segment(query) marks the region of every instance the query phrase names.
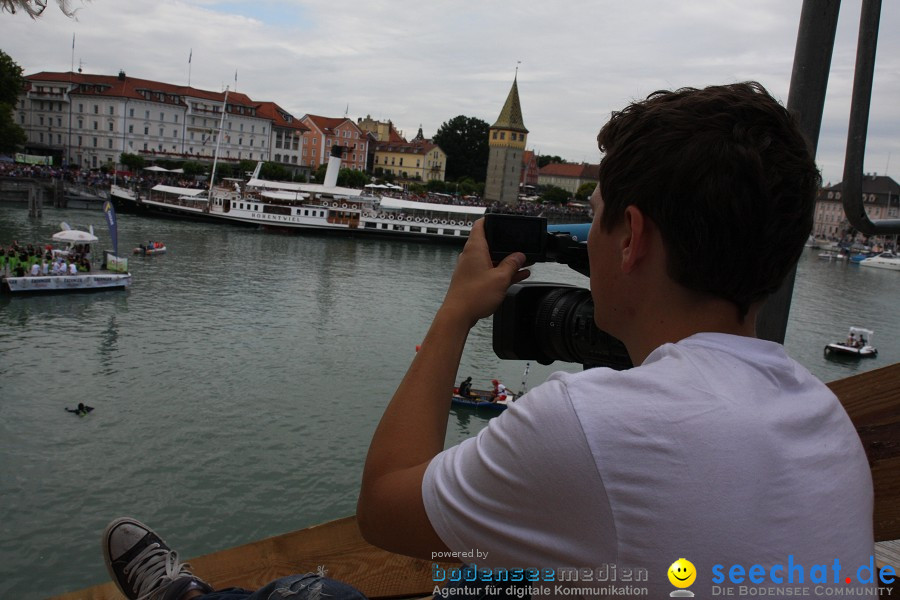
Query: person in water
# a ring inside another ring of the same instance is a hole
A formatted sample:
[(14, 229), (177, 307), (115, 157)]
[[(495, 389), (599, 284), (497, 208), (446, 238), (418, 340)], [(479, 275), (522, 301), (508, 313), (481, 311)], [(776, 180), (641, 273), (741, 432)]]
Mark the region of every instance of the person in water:
[(83, 403), (79, 403), (75, 409), (71, 409), (67, 407), (64, 409), (67, 411), (76, 414), (81, 417), (85, 416), (90, 412), (94, 410), (94, 407), (87, 406)]

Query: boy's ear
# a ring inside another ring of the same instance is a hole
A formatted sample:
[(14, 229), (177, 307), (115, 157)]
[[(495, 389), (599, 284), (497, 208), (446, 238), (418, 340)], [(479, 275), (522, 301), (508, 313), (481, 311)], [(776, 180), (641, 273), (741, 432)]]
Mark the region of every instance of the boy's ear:
[(622, 272), (627, 273), (633, 270), (647, 254), (649, 247), (652, 224), (643, 214), (639, 208), (632, 204), (625, 208), (623, 221), (624, 225), (624, 232), (621, 240)]

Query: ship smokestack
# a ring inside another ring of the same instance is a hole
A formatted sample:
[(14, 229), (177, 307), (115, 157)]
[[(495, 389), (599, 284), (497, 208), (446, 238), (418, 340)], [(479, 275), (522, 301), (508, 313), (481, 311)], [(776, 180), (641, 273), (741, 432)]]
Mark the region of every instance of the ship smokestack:
[(332, 145), (325, 176), (324, 183), (325, 187), (336, 187), (339, 172), (342, 161), (342, 157), (343, 153), (346, 149), (346, 147), (338, 145)]

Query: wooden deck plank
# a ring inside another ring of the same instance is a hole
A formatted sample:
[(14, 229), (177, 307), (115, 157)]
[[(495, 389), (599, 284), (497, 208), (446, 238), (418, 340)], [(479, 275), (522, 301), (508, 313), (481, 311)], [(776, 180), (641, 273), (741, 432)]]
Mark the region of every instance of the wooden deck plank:
[[(353, 584), (369, 598), (398, 598), (419, 597), (430, 594), (434, 585), (431, 573), (432, 563), (391, 553), (372, 546), (363, 540), (353, 516), (191, 559), (191, 564), (195, 573), (218, 588), (234, 586), (255, 589), (279, 577), (297, 573), (316, 572), (319, 566), (325, 567), (327, 576)], [(114, 583), (110, 582), (79, 591), (56, 596), (52, 600), (123, 600)]]
[[(216, 587), (237, 586), (254, 589), (276, 578), (294, 573), (315, 572), (319, 566), (324, 567), (330, 577), (353, 584), (370, 598), (403, 598), (428, 596), (433, 589), (431, 563), (393, 554), (371, 546), (362, 539), (353, 516), (192, 559), (195, 572)], [(900, 363), (827, 384), (840, 399), (860, 434), (870, 462), (875, 490), (875, 539), (879, 541), (900, 539), (900, 401)], [(122, 600), (112, 582), (59, 596), (52, 600)], [(900, 541), (878, 543), (877, 550), (879, 560), (886, 564), (900, 565)]]
[(827, 384), (839, 398), (857, 429), (869, 460), (875, 493), (874, 526), (876, 541), (900, 539), (900, 362)]

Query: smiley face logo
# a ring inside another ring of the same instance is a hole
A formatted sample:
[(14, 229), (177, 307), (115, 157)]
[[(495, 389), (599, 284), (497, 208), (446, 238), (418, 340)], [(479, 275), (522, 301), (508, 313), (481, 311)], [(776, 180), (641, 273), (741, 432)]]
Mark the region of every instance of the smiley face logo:
[(695, 566), (689, 561), (684, 558), (679, 558), (668, 568), (668, 577), (671, 584), (678, 588), (688, 588), (694, 583), (697, 574)]

